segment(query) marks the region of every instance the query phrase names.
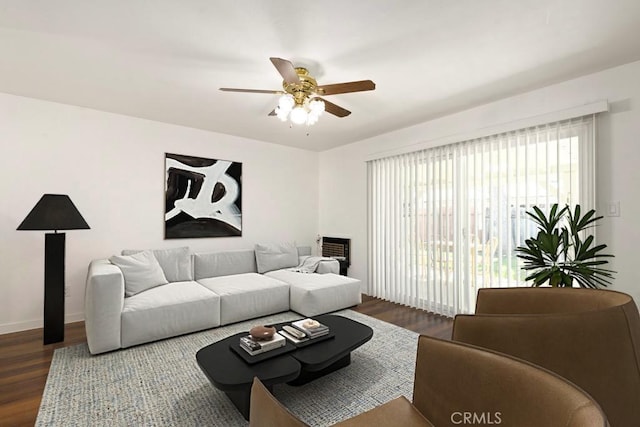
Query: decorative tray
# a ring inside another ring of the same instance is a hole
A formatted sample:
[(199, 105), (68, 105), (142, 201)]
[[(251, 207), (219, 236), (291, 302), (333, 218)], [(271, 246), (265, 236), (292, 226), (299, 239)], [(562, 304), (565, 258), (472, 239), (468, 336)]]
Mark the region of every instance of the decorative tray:
[(283, 330), (278, 330), (278, 333), (284, 336), (287, 340), (287, 344), (293, 344), (297, 348), (301, 348), (321, 342), (335, 337), (335, 332), (331, 331), (326, 335), (317, 338), (311, 339), (298, 340), (294, 337), (292, 338), (290, 334)]
[(276, 349), (267, 351), (256, 355), (252, 355), (250, 354), (240, 346), (239, 339), (237, 341), (229, 345), (230, 349), (243, 359), (247, 364), (253, 364), (279, 356), (296, 350), (297, 347), (287, 340), (285, 346), (280, 347)]

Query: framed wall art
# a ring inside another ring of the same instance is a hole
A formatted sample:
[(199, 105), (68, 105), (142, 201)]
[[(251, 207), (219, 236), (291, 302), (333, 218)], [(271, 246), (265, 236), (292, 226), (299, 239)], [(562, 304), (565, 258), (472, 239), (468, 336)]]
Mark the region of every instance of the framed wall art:
[(242, 236), (242, 163), (231, 161), (165, 153), (165, 239)]

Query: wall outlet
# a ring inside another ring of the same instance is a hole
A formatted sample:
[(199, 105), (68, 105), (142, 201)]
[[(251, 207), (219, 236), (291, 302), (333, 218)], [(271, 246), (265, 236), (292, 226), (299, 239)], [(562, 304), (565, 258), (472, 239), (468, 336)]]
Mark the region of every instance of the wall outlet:
[(71, 297), (70, 296), (70, 288), (67, 286), (65, 286), (64, 290), (64, 294), (65, 298)]
[(620, 215), (620, 202), (618, 201), (612, 201), (607, 204), (607, 209), (606, 216), (611, 217), (619, 217)]

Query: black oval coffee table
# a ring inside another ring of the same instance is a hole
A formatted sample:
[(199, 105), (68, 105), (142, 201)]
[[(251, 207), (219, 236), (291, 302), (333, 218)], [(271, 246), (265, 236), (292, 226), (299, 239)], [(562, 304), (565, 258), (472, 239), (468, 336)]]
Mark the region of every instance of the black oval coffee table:
[[(200, 349), (195, 356), (199, 366), (214, 386), (224, 392), (248, 421), (249, 416), (251, 385), (254, 377), (258, 377), (272, 393), (275, 384), (287, 383), (291, 385), (301, 385), (334, 371), (349, 365), (351, 360), (351, 352), (371, 339), (374, 331), (368, 326), (339, 315), (320, 315), (313, 318), (329, 327), (334, 337), (311, 344), (259, 362), (250, 364), (244, 361), (230, 346), (236, 345), (240, 337), (247, 335), (247, 332), (239, 333)], [(279, 330), (290, 321), (273, 325)]]

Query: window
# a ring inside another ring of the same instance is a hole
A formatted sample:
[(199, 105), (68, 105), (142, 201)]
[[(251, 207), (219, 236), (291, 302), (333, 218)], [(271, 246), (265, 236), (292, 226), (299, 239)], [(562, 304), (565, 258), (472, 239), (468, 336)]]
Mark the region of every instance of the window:
[(581, 204), (585, 209), (594, 207), (593, 116), (588, 116), (381, 159), (368, 161), (369, 295), (450, 316), (474, 311), (477, 288), (493, 287), (527, 286), (514, 250), (533, 234), (535, 228), (524, 213), (535, 205), (545, 209), (554, 203), (574, 205)]

